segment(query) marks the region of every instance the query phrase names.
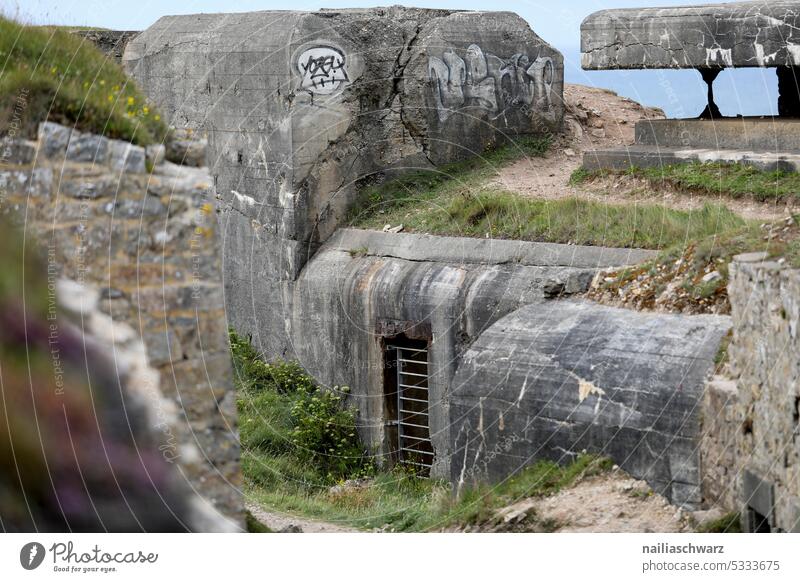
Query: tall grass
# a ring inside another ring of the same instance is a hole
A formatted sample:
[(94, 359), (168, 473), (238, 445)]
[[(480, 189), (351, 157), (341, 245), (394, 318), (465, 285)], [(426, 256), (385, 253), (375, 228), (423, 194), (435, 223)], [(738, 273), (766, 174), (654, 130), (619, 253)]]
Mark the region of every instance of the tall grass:
[(4, 133), (6, 125), (11, 118), (18, 98), (22, 97), (26, 103), (23, 109), (22, 123), (24, 131), (32, 137), (39, 122), (49, 120), (75, 126), (79, 129), (143, 145), (164, 140), (168, 130), (159, 114), (118, 65), (89, 42), (58, 28), (25, 26), (0, 16), (0, 136)]

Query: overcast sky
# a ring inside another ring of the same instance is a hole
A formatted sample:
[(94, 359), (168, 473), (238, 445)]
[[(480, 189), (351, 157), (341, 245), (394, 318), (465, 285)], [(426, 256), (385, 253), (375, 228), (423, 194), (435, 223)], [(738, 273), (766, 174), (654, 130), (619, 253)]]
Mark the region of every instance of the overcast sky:
[[(461, 9), (514, 11), (523, 17), (537, 33), (565, 54), (567, 81), (610, 88), (639, 101), (664, 108), (672, 116), (694, 116), (704, 107), (705, 90), (696, 71), (655, 71), (583, 72), (579, 65), (579, 27), (583, 19), (594, 11), (605, 8), (683, 5), (692, 0), (414, 0), (409, 2), (372, 0), (279, 0), (0, 0), (3, 13), (33, 24), (54, 24), (103, 27), (113, 29), (144, 30), (162, 15), (207, 12), (237, 12), (284, 9), (303, 10), (400, 4), (415, 6)], [(715, 87), (719, 103), (724, 115), (746, 114), (752, 115), (773, 113), (778, 99), (774, 69), (723, 72)], [(695, 4), (721, 3), (721, 0), (696, 0)]]

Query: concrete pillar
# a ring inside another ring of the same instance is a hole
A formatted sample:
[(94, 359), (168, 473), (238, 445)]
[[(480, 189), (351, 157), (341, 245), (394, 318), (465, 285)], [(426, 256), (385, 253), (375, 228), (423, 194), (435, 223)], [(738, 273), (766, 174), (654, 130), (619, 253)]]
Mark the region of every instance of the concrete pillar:
[(778, 100), (778, 113), (780, 117), (787, 117), (796, 118), (800, 117), (800, 67), (781, 66), (777, 68), (778, 84), (779, 95)]

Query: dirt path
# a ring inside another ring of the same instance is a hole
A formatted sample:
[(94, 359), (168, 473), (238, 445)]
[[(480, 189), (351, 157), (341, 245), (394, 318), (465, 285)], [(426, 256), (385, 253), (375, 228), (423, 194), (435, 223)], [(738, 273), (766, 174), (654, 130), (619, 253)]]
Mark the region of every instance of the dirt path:
[(683, 210), (701, 208), (706, 202), (721, 202), (744, 217), (768, 220), (776, 220), (790, 215), (798, 209), (780, 205), (722, 197), (711, 199), (707, 196), (694, 196), (679, 192), (660, 189), (654, 190), (643, 181), (626, 176), (611, 177), (596, 181), (586, 187), (569, 186), (570, 175), (582, 165), (583, 152), (588, 150), (617, 147), (634, 143), (634, 124), (641, 119), (657, 119), (665, 117), (660, 110), (647, 108), (633, 101), (603, 89), (567, 84), (565, 88), (565, 99), (567, 106), (564, 135), (558, 138), (546, 157), (521, 160), (501, 170), (495, 182), (500, 187), (531, 197), (543, 199), (556, 199), (568, 197), (579, 197), (604, 203), (625, 204), (645, 202)]
[(247, 501), (246, 507), (258, 521), (265, 525), (275, 532), (282, 533), (361, 533), (361, 530), (331, 523), (293, 516), (286, 514), (266, 510), (256, 503), (252, 501)]
[(694, 531), (690, 516), (669, 503), (664, 497), (655, 493), (643, 482), (635, 480), (624, 474), (614, 473), (588, 479), (573, 488), (565, 490), (540, 502), (537, 509), (541, 519), (550, 520), (559, 525), (557, 531), (564, 532), (631, 532), (648, 533), (653, 532), (666, 533)]
[(542, 498), (528, 498), (498, 510), (492, 522), (468, 531), (509, 532), (545, 531), (549, 532), (672, 533), (694, 531), (698, 520), (703, 521), (721, 516), (721, 511), (717, 510), (691, 514), (669, 504), (667, 499), (655, 492), (643, 481), (636, 480), (618, 469), (608, 473), (587, 478), (553, 496)]

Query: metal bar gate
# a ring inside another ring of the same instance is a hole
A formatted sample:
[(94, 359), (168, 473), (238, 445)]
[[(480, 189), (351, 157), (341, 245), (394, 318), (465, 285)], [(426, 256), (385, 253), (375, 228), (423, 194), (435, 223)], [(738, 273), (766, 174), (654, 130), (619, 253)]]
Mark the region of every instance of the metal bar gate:
[(396, 350), (397, 394), (398, 459), (401, 464), (415, 467), (421, 475), (427, 476), (433, 463), (434, 454), (430, 436), (430, 427), (428, 353), (426, 349), (396, 346), (391, 347)]

